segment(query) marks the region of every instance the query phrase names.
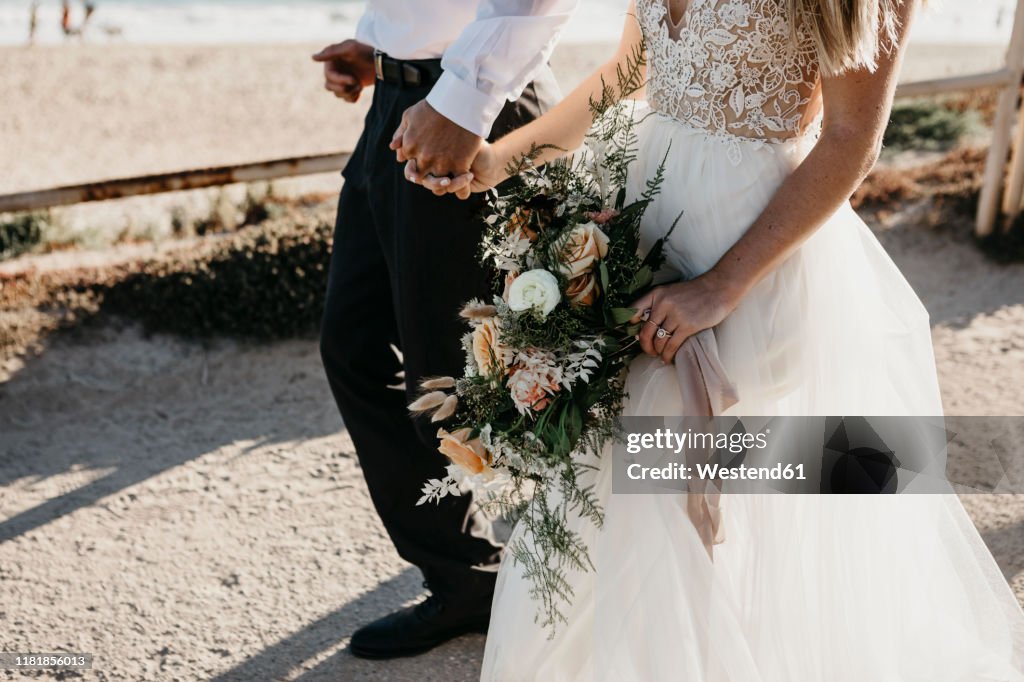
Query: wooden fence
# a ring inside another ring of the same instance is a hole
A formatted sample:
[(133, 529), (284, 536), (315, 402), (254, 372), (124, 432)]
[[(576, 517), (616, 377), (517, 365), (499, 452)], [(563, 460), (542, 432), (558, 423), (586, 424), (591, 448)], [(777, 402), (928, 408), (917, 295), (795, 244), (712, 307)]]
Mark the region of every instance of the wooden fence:
[(350, 152), (300, 157), (247, 164), (183, 171), (90, 183), (0, 196), (0, 212), (27, 211), (135, 196), (221, 186), (230, 184), (261, 181), (336, 171), (340, 171), (349, 158)]

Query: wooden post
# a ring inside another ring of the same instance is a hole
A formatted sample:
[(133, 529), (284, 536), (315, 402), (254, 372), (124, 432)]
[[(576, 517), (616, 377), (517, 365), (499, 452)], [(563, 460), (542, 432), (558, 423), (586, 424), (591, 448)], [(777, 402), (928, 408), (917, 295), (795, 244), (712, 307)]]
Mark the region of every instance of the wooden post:
[(1006, 188), (1003, 196), (1002, 209), (1008, 224), (1018, 215), (1021, 209), (1022, 193), (1024, 193), (1024, 106), (1018, 110), (1014, 144), (1012, 151), (1010, 169), (1007, 179)]
[[(1024, 106), (1018, 112), (1012, 158), (1007, 184), (1002, 203), (1002, 208), (1007, 220), (1006, 226), (1020, 214), (1022, 203), (1022, 194), (1024, 194)], [(1008, 66), (1013, 69), (1019, 74), (1018, 78), (1024, 77), (1024, 54), (1017, 55), (1017, 62), (1009, 62)], [(1024, 2), (1018, 1), (1017, 18), (1014, 25), (1014, 32), (1019, 31), (1019, 16), (1024, 13)], [(1016, 83), (1011, 83), (1012, 88), (1015, 84), (1018, 95), (1021, 83), (1019, 79)], [(1011, 54), (1013, 42), (1011, 39)], [(1017, 42), (1024, 42), (1023, 38)]]
[[(1017, 110), (1022, 78), (1024, 74), (1024, 0), (1018, 0), (1012, 35), (1006, 57), (1006, 67), (1010, 76), (1009, 82), (1000, 94), (994, 123), (992, 141), (986, 163), (976, 219), (976, 235), (982, 238), (991, 234), (995, 225), (1002, 186), (1004, 170), (1010, 148), (1010, 139), (1014, 116)], [(1018, 125), (1018, 140), (1014, 156), (1014, 167), (1024, 164), (1021, 152), (1022, 136), (1022, 126)], [(1011, 210), (1015, 213), (1020, 203), (1020, 193), (1012, 190), (1005, 193), (1007, 202), (1016, 195), (1016, 204)], [(1021, 173), (1011, 174), (1011, 181), (1019, 185)]]

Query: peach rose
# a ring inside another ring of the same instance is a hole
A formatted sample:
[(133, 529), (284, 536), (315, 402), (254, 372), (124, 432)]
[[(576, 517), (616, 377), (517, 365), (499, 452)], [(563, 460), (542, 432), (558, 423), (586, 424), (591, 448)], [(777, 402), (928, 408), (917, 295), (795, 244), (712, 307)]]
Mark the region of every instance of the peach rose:
[(513, 401), (520, 412), (524, 413), (531, 409), (538, 412), (543, 410), (550, 404), (552, 395), (561, 389), (556, 377), (542, 369), (519, 366), (511, 374), (508, 384)]
[(498, 328), (494, 318), (483, 320), (477, 324), (472, 336), (472, 344), (473, 354), (478, 367), (486, 374), (496, 370), (503, 370), (507, 367), (504, 358), (504, 348), (500, 345)]
[(609, 248), (609, 239), (596, 223), (590, 222), (576, 227), (571, 231), (564, 249), (564, 259), (561, 270), (568, 279), (572, 280), (593, 270), (599, 260), (607, 256)]
[(490, 464), (488, 453), (479, 438), (467, 440), (472, 431), (469, 427), (450, 433), (443, 429), (439, 430), (437, 436), (441, 441), (438, 450), (455, 464), (472, 474), (479, 474), (484, 472)]
[(599, 290), (596, 278), (593, 272), (588, 272), (570, 280), (565, 293), (571, 304), (581, 306), (592, 306), (596, 300)]

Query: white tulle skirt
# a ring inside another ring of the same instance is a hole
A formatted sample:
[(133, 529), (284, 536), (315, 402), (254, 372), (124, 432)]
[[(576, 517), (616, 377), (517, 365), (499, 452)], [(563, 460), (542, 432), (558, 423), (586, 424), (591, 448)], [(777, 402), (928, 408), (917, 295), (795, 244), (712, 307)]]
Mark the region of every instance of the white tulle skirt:
[[(518, 566), (508, 557), (501, 567), (482, 673), (482, 680), (559, 682), (572, 680), (720, 682), (925, 682), (1024, 681), (1024, 614), (955, 495), (835, 496), (729, 495), (724, 501), (725, 543), (716, 547), (712, 562), (686, 513), (682, 498), (669, 495), (612, 495), (609, 457), (593, 476), (607, 518), (600, 531), (584, 520), (574, 524), (589, 544), (596, 571), (572, 575), (576, 596), (555, 636), (535, 624), (536, 608)], [(741, 398), (729, 415), (938, 415), (941, 408), (926, 310), (870, 231), (849, 206), (844, 206), (785, 264), (761, 283), (716, 331), (722, 361)], [(814, 143), (808, 138), (775, 145), (743, 144), (741, 163), (731, 164), (724, 143), (656, 113), (641, 122), (639, 158), (631, 179), (635, 191), (651, 175), (671, 144), (662, 194), (645, 218), (645, 238), (658, 239), (681, 211), (684, 217), (668, 243), (669, 265), (689, 278), (709, 269), (753, 222)], [(650, 358), (640, 358), (630, 370), (627, 415), (678, 415), (684, 412), (673, 370)]]

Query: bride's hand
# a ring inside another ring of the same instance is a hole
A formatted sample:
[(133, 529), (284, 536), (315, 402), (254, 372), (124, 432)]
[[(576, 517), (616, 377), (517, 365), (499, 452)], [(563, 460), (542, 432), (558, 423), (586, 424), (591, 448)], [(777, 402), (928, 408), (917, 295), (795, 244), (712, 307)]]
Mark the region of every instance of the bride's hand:
[(730, 287), (720, 285), (712, 271), (693, 280), (657, 287), (633, 304), (638, 311), (633, 323), (643, 322), (643, 327), (638, 337), (642, 348), (645, 353), (671, 364), (678, 350), (687, 339), (700, 332), (717, 326), (732, 312), (739, 300), (729, 293)]
[(461, 199), (466, 199), (473, 193), (484, 192), (498, 185), (508, 177), (505, 168), (507, 164), (503, 163), (493, 145), (485, 142), (473, 162), (470, 171), (452, 178), (446, 177), (439, 178), (432, 175), (423, 175), (419, 173), (414, 160), (410, 160), (406, 165), (405, 174), (407, 179), (428, 189), (436, 195), (455, 194)]

